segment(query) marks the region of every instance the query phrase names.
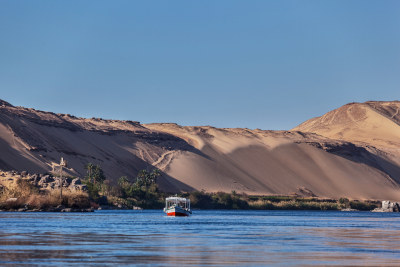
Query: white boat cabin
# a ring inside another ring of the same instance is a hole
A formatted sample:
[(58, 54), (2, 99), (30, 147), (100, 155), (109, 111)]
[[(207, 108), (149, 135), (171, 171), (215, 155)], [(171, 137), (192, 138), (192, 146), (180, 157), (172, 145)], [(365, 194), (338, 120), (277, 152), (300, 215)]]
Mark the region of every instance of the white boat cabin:
[(180, 207), (185, 210), (190, 210), (190, 199), (188, 199), (180, 197), (167, 197), (166, 200), (165, 210), (176, 207)]

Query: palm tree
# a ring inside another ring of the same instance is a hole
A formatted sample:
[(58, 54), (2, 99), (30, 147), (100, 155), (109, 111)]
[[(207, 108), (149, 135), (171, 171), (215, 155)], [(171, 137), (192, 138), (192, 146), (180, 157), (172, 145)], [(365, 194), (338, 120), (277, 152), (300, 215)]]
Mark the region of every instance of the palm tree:
[(85, 165), (85, 170), (86, 168), (87, 172), (88, 181), (91, 182), (93, 171), (93, 170), (95, 166), (91, 163), (89, 163)]
[(156, 183), (157, 177), (161, 176), (161, 171), (159, 169), (155, 169), (150, 173), (149, 177), (150, 175), (150, 180), (151, 184)]
[(92, 184), (96, 184), (96, 182), (98, 182), (102, 183), (106, 178), (102, 169), (99, 165), (94, 165), (93, 163), (89, 163), (85, 165), (85, 169), (87, 170), (87, 179), (88, 181), (94, 183)]
[(93, 173), (93, 179), (95, 185), (96, 183), (96, 181), (100, 183), (102, 183), (106, 178), (102, 169), (99, 165), (95, 165), (97, 166), (94, 166)]
[(127, 183), (128, 185), (129, 181), (127, 177), (125, 176), (123, 176), (119, 178), (118, 181), (118, 185), (121, 185), (119, 186), (124, 187)]

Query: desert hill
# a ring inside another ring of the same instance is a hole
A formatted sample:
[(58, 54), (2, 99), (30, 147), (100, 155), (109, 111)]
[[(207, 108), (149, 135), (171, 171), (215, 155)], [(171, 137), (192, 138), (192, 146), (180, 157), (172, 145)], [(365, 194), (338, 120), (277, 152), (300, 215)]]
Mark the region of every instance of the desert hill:
[[(83, 165), (89, 162), (101, 165), (109, 179), (113, 181), (124, 175), (134, 177), (139, 169), (159, 168), (163, 174), (158, 183), (162, 190), (170, 192), (198, 190), (231, 192), (233, 190), (250, 194), (289, 194), (293, 193), (337, 198), (342, 197), (365, 199), (381, 199), (400, 200), (400, 167), (392, 158), (392, 150), (396, 148), (396, 142), (389, 143), (388, 152), (383, 148), (366, 143), (364, 139), (354, 140), (329, 136), (312, 128), (317, 119), (304, 123), (293, 131), (272, 131), (241, 129), (223, 129), (206, 126), (198, 127), (173, 124), (140, 124), (139, 122), (80, 118), (70, 115), (39, 111), (34, 109), (15, 107), (4, 101), (0, 101), (0, 169), (39, 172), (51, 171), (62, 156), (69, 161), (69, 175), (85, 176)], [(386, 123), (395, 122), (398, 117), (392, 106), (374, 108), (369, 104), (365, 104), (373, 111), (387, 118), (394, 117)], [(377, 137), (380, 141), (395, 140), (396, 134), (389, 131)], [(330, 121), (326, 118), (324, 129), (335, 129), (330, 123), (340, 123), (340, 117)], [(360, 136), (368, 137), (367, 133)]]
[(293, 131), (297, 131), (314, 133), (329, 138), (351, 142), (360, 146), (376, 148), (380, 150), (380, 154), (385, 154), (385, 157), (398, 166), (400, 165), (400, 101), (370, 101), (363, 103), (351, 103), (329, 112), (322, 116), (311, 119), (292, 129)]
[(395, 151), (400, 149), (400, 101), (385, 102), (381, 101), (369, 101), (364, 103), (351, 103), (329, 112), (322, 116), (311, 119), (292, 129), (293, 131), (312, 132), (329, 138), (349, 141), (355, 143), (364, 143), (384, 149), (392, 149)]

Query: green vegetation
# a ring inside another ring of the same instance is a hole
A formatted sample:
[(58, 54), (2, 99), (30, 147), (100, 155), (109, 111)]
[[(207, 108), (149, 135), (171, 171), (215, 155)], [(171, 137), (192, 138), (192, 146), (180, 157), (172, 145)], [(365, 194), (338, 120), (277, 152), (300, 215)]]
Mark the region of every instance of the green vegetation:
[(188, 194), (183, 194), (184, 197), (188, 197), (191, 201), (191, 205), (193, 208), (206, 209), (250, 209), (248, 202), (243, 198), (243, 195), (239, 195), (234, 192), (231, 194), (222, 192), (212, 193), (208, 193), (196, 191)]
[[(158, 190), (157, 179), (162, 173), (156, 169), (150, 171), (146, 170), (139, 171), (133, 180), (124, 175), (114, 183), (107, 179), (101, 167), (88, 162), (85, 166), (86, 174), (82, 182), (87, 186), (88, 192), (66, 192), (61, 199), (57, 191), (43, 192), (25, 180), (19, 179), (14, 187), (0, 187), (0, 209), (8, 210), (31, 209), (51, 210), (58, 206), (65, 208), (81, 209), (94, 208), (101, 206), (107, 206), (114, 208), (131, 209), (135, 207), (161, 209), (164, 205), (165, 198), (172, 195)], [(346, 198), (334, 199), (323, 199), (315, 197), (302, 197), (295, 195), (291, 196), (283, 195), (263, 196), (240, 194), (234, 191), (230, 193), (222, 192), (208, 193), (203, 191), (178, 194), (190, 199), (192, 208), (197, 209), (242, 209), (265, 210), (333, 210), (352, 209), (368, 211), (381, 206), (379, 201), (366, 201), (350, 200)]]
[(128, 177), (124, 176), (119, 178), (117, 184), (113, 184), (108, 180), (105, 177), (100, 167), (89, 163), (85, 168), (87, 171), (84, 181), (88, 188), (89, 196), (92, 200), (98, 204), (103, 205), (117, 206), (123, 208), (131, 208), (135, 207), (148, 208), (162, 208), (164, 203), (165, 193), (159, 192), (156, 180), (161, 174), (159, 170), (155, 169), (150, 172), (146, 170), (140, 170), (136, 177), (132, 182)]
[(87, 171), (87, 175), (84, 177), (85, 185), (86, 183), (88, 189), (89, 197), (94, 200), (98, 200), (99, 196), (99, 193), (103, 186), (102, 186), (106, 178), (103, 171), (99, 165), (94, 165), (91, 163), (87, 163), (89, 164), (85, 165), (85, 170)]
[(215, 209), (241, 209), (276, 210), (340, 210), (341, 208), (336, 200), (329, 199), (307, 198), (292, 196), (248, 196), (245, 194), (238, 194), (234, 192), (230, 194), (221, 192), (213, 193), (197, 192), (193, 192), (184, 196), (189, 197), (194, 208)]
[(367, 201), (363, 202), (355, 200), (356, 201), (350, 201), (349, 204), (351, 209), (354, 209), (362, 211), (369, 211), (374, 209), (380, 207), (381, 204), (373, 201)]

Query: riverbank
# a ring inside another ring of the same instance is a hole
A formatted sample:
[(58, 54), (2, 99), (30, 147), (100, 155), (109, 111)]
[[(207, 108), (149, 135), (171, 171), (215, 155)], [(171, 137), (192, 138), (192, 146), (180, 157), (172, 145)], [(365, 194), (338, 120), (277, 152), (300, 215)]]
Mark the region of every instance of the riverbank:
[(232, 209), (255, 210), (334, 210), (338, 211), (347, 209), (363, 211), (369, 211), (381, 207), (381, 201), (373, 200), (350, 200), (346, 198), (334, 199), (311, 197), (307, 197), (295, 195), (272, 195), (266, 196), (254, 195), (238, 194), (234, 192), (230, 193), (219, 192), (215, 193), (194, 192), (187, 195), (186, 197), (190, 198), (193, 207), (203, 209)]
[[(28, 179), (17, 178), (5, 186), (0, 186), (0, 211), (17, 211), (22, 212), (27, 211), (36, 212), (86, 212), (93, 211), (95, 203), (92, 202), (87, 192), (79, 190), (72, 190), (68, 187), (64, 187), (62, 192), (58, 189), (54, 189), (50, 187), (44, 188), (33, 183)], [(44, 176), (41, 178), (50, 180), (51, 176)]]
[(0, 211), (7, 211), (14, 212), (12, 211), (23, 212), (93, 212), (95, 209), (95, 203), (91, 203), (88, 196), (84, 194), (64, 194), (61, 199), (60, 194), (48, 193), (37, 194), (33, 194), (28, 196), (23, 196), (16, 198), (9, 198), (6, 200), (0, 202)]
[[(362, 201), (358, 200), (350, 200), (346, 198), (337, 199), (331, 199), (311, 197), (287, 196), (250, 196), (242, 194), (232, 194), (221, 192), (216, 193), (193, 192), (181, 195), (190, 199), (192, 204), (193, 209), (204, 210), (202, 209), (213, 210), (297, 210), (362, 211), (371, 211), (382, 207), (381, 202), (373, 200)], [(152, 209), (162, 209), (164, 203), (163, 198), (157, 199), (150, 202), (142, 201), (140, 206), (135, 206), (138, 202), (131, 199), (124, 199), (112, 197), (108, 198), (104, 196), (101, 199), (101, 204), (91, 201), (87, 195), (67, 195), (63, 196), (63, 201), (60, 201), (60, 197), (52, 194), (37, 196), (37, 195), (26, 198), (14, 198), (0, 203), (0, 211), (37, 212), (92, 212), (99, 209), (113, 210)]]
[[(50, 175), (31, 175), (23, 173), (15, 173), (13, 177), (8, 174), (2, 179), (9, 182), (0, 187), (0, 210), (7, 211), (74, 212), (86, 212), (100, 209), (163, 209), (165, 198), (173, 194), (160, 191), (156, 182), (157, 172), (141, 171), (134, 182), (130, 181), (125, 177), (121, 177), (117, 185), (112, 185), (100, 179), (95, 183), (88, 179), (82, 181), (78, 178), (70, 179), (64, 179), (62, 197), (60, 188), (57, 184), (57, 179)], [(190, 199), (192, 208), (197, 209), (258, 210), (352, 210), (369, 211), (382, 208), (381, 201), (373, 200), (357, 200), (344, 198), (334, 199), (323, 198), (312, 195), (249, 195), (233, 191), (229, 193), (223, 192), (215, 192), (194, 191), (177, 195)]]

